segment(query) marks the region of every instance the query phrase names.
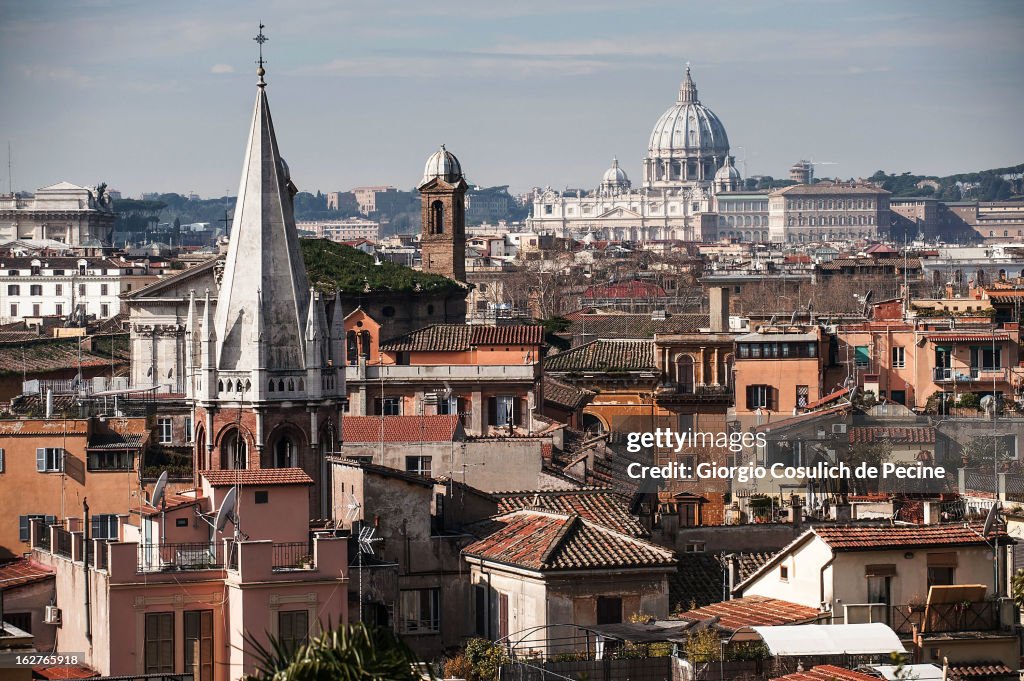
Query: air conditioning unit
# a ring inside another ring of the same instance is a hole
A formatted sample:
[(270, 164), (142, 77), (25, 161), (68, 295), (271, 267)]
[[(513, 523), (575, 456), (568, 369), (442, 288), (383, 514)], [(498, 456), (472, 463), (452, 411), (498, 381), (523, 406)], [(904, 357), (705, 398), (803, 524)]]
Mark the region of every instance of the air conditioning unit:
[(847, 424), (843, 423), (832, 424), (832, 434), (843, 434), (847, 433)]
[(44, 613), (44, 623), (48, 624), (57, 625), (61, 625), (61, 610), (59, 607), (51, 605), (46, 605)]

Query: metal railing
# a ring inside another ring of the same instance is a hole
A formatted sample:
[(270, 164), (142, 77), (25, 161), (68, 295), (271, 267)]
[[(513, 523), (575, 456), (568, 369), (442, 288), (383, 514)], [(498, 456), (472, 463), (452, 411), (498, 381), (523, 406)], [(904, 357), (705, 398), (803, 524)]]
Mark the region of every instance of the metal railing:
[(41, 520), (34, 520), (33, 525), (37, 527), (36, 536), (36, 541), (32, 544), (33, 548), (37, 548), (49, 552), (51, 548), (50, 530), (48, 529), (51, 527)]
[(73, 553), (73, 537), (72, 533), (61, 528), (55, 528), (56, 544), (55, 548), (53, 552), (57, 555), (67, 558), (71, 558)]
[(106, 541), (93, 541), (93, 565), (96, 570), (107, 570), (108, 566), (108, 551)]
[(272, 570), (277, 571), (299, 569), (311, 569), (313, 561), (312, 550), (307, 542), (288, 542), (286, 543), (273, 543), (272, 548)]
[(145, 544), (139, 544), (137, 568), (139, 572), (219, 569), (224, 567), (222, 543), (207, 543)]
[(1006, 381), (1007, 370), (1003, 368), (963, 367), (934, 367), (933, 372), (933, 382), (966, 382), (989, 381)]
[(933, 633), (975, 631), (990, 631), (999, 629), (999, 604), (992, 601), (964, 601), (952, 603), (935, 603), (924, 605), (900, 605), (892, 606), (891, 626), (899, 634), (910, 634), (915, 629), (921, 633)]

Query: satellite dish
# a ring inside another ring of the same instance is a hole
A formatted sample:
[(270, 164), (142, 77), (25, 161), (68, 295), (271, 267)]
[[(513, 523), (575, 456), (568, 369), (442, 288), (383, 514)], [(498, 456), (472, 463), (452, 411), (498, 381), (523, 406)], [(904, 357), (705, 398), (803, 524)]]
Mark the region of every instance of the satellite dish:
[(162, 504), (165, 500), (165, 489), (168, 477), (167, 471), (163, 471), (159, 476), (153, 490), (150, 505), (156, 508), (158, 504)]
[(980, 401), (980, 405), (983, 410), (987, 413), (991, 413), (994, 408), (995, 404), (995, 398), (991, 395), (985, 395)]
[(230, 518), (234, 523), (234, 511), (236, 503), (236, 487), (231, 487), (225, 496), (217, 512), (214, 522), (214, 527), (216, 531), (222, 531)]
[(1001, 506), (1000, 501), (995, 501), (991, 507), (986, 518), (983, 530), (983, 535), (988, 536), (996, 522)]

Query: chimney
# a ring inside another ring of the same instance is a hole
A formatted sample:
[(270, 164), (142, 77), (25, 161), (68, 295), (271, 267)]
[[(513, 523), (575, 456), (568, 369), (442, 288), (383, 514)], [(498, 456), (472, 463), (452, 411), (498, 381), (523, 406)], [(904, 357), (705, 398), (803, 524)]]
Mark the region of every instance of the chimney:
[(714, 333), (720, 333), (729, 331), (729, 290), (725, 287), (714, 287), (709, 290), (710, 331)]

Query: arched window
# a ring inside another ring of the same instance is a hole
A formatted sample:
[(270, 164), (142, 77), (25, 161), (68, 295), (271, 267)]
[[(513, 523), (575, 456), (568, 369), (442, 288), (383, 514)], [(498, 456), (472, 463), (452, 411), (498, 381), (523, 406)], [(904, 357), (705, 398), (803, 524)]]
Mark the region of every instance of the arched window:
[(244, 469), (248, 467), (247, 456), (247, 443), (238, 430), (233, 429), (224, 435), (221, 442), (221, 469)]
[(271, 392), (275, 392), (275, 384), (273, 380), (268, 381), (268, 391)]
[(435, 200), (431, 205), (431, 225), (430, 234), (443, 234), (444, 230), (443, 215), (444, 210), (443, 203), (439, 200)]
[(360, 332), (360, 355), (365, 358), (369, 358), (371, 353), (371, 336), (369, 331), (364, 330)]
[(357, 335), (354, 330), (349, 330), (346, 335), (346, 351), (347, 361), (351, 364), (356, 364), (358, 359), (358, 348)]
[(290, 378), (288, 381), (287, 388), (289, 392), (293, 392), (295, 389), (294, 380)]
[(285, 385), (283, 379), (279, 379), (278, 384), (278, 391), (283, 392), (285, 389)]
[(286, 436), (279, 439), (274, 448), (274, 467), (279, 468), (290, 468), (297, 466), (296, 450), (294, 442)]
[(675, 381), (680, 392), (685, 393), (693, 393), (695, 381), (694, 372), (694, 359), (688, 355), (679, 355), (675, 361)]

